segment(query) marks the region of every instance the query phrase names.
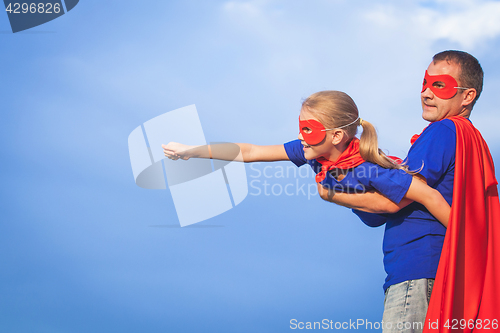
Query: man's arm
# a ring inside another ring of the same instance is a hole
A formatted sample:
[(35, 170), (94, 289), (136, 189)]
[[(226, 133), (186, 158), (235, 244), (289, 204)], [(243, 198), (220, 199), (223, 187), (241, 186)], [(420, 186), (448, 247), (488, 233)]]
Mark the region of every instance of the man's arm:
[(412, 202), (413, 201), (405, 198), (404, 197), (398, 205), (381, 194), (377, 192), (353, 193), (336, 192), (331, 189), (327, 189), (318, 183), (318, 191), (321, 198), (327, 201), (346, 207), (370, 213), (375, 213), (379, 214), (384, 213), (395, 213)]
[(433, 188), (427, 185), (425, 178), (421, 176), (419, 177), (414, 176), (411, 184), (405, 196), (407, 198), (418, 202), (425, 206), (430, 213), (447, 228), (451, 211), (451, 207), (441, 194), (440, 192)]
[[(448, 120), (432, 123), (414, 144), (410, 150), (407, 159), (408, 168), (419, 173), (413, 176), (418, 178), (430, 186), (435, 186), (436, 182), (446, 173), (454, 159), (456, 136), (455, 132), (444, 121), (452, 122)], [(375, 192), (359, 194), (349, 194), (337, 192), (323, 188), (319, 184), (318, 191), (323, 199), (343, 206), (356, 209), (367, 212), (382, 213), (395, 213), (413, 201), (404, 197), (398, 205), (379, 193)]]
[(369, 213), (361, 211), (354, 209), (352, 209), (352, 212), (357, 215), (364, 224), (370, 227), (378, 227), (386, 223), (387, 221), (387, 216), (390, 214), (377, 214)]

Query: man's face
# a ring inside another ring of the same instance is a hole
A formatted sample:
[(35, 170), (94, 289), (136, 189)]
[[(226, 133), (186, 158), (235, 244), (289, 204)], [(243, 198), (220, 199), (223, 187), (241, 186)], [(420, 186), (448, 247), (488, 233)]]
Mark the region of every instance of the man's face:
[[(436, 96), (429, 87), (421, 93), (422, 110), (423, 109), (422, 117), (426, 120), (430, 122), (438, 121), (446, 118), (460, 114), (463, 110), (463, 94), (464, 90), (458, 89), (456, 94), (452, 97), (448, 99), (443, 99)], [(447, 74), (454, 77), (460, 87), (459, 75), (461, 71), (459, 65), (445, 61), (440, 61), (435, 64), (432, 61), (427, 70), (427, 71), (430, 76)], [(438, 81), (435, 86), (440, 83)]]

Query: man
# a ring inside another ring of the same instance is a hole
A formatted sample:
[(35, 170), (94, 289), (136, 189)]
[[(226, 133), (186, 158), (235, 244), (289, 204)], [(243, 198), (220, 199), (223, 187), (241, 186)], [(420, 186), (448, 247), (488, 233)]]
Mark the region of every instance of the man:
[[(393, 213), (385, 215), (369, 214), (355, 210), (359, 217), (370, 226), (386, 225), (383, 245), (385, 270), (388, 274), (384, 285), (385, 295), (383, 322), (384, 332), (420, 332), (431, 329), (430, 317), (425, 321), (445, 237), (446, 229), (422, 205), (406, 200), (397, 205), (377, 193), (353, 194), (333, 193), (319, 187), (321, 198), (348, 207), (374, 213)], [(445, 51), (435, 55), (425, 74), (421, 98), (423, 112), (422, 117), (431, 123), (420, 135), (412, 137), (412, 146), (406, 159), (409, 170), (416, 171), (422, 180), (439, 191), (450, 205), (455, 197), (453, 192), (456, 181), (464, 192), (473, 185), (466, 188), (461, 185), (466, 174), (456, 175), (460, 179), (455, 179), (455, 159), (475, 161), (477, 154), (492, 159), (485, 144), (484, 153), (468, 147), (463, 155), (456, 156), (457, 149), (462, 149), (464, 133), (475, 132), (464, 136), (480, 136), (468, 120), (474, 105), (482, 92), (483, 72), (479, 63), (473, 56), (461, 51)], [(476, 318), (477, 309), (462, 311), (453, 310), (453, 299), (458, 302), (471, 299), (468, 295), (462, 296), (464, 285), (455, 286), (448, 280), (471, 283), (471, 277), (463, 277), (464, 268), (461, 264), (456, 275), (454, 270), (449, 271), (450, 259), (461, 260), (463, 247), (457, 246), (456, 240), (461, 237), (447, 238), (445, 263), (439, 265), (439, 291), (443, 296), (434, 297), (432, 314), (440, 319), (444, 312), (449, 318)], [(489, 193), (494, 207), (498, 207), (498, 197), (494, 172), (489, 169), (489, 186), (485, 191), (482, 187), (478, 192)], [(479, 288), (473, 298), (475, 306), (479, 308), (483, 289)], [(456, 122), (462, 124), (464, 118), (469, 132), (463, 132)], [(459, 202), (451, 216), (460, 219)], [(439, 331), (445, 330), (446, 322), (439, 322), (437, 327)], [(474, 256), (471, 261), (488, 256), (482, 252)], [(450, 227), (453, 222), (455, 230), (464, 222), (455, 222), (450, 218)], [(491, 230), (486, 226), (481, 226), (480, 230)], [(461, 173), (467, 172), (460, 166)], [(454, 322), (448, 322), (448, 326), (452, 326)]]

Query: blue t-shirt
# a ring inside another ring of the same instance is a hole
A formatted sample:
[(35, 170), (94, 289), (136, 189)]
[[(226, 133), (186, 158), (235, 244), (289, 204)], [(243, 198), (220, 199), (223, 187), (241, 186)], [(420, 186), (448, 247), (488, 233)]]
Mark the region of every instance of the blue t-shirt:
[[(387, 169), (370, 162), (365, 162), (360, 165), (350, 170), (341, 181), (337, 181), (328, 171), (325, 178), (320, 184), (328, 188), (348, 193), (362, 193), (369, 190), (377, 190), (394, 202), (399, 203), (406, 193), (412, 181), (412, 176), (400, 169)], [(321, 172), (321, 164), (315, 160), (306, 160), (304, 156), (303, 146), (299, 140), (295, 140), (284, 144), (287, 155), (292, 162), (299, 167), (307, 163), (311, 166), (315, 173)]]
[[(384, 286), (384, 291), (391, 285), (412, 279), (429, 278), (435, 278), (445, 234), (446, 228), (433, 217), (422, 204), (414, 202), (395, 214), (371, 214), (354, 211), (367, 225), (376, 226), (386, 223), (383, 245), (384, 257), (384, 266), (387, 273), (387, 277)], [(411, 171), (416, 171), (426, 178), (428, 185), (438, 190), (451, 206), (452, 200), (455, 163), (456, 139), (456, 130), (453, 121), (446, 119), (430, 124), (412, 146), (405, 161)]]

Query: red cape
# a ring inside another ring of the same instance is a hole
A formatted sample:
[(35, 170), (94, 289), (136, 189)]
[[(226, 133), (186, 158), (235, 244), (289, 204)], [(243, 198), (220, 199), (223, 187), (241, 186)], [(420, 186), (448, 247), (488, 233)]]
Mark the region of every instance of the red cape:
[(500, 206), (493, 162), (489, 149), (478, 130), (464, 117), (451, 117), (456, 127), (456, 152), (453, 197), (450, 219), (445, 238), (435, 281), (424, 327), (424, 332), (494, 332), (500, 329)]

